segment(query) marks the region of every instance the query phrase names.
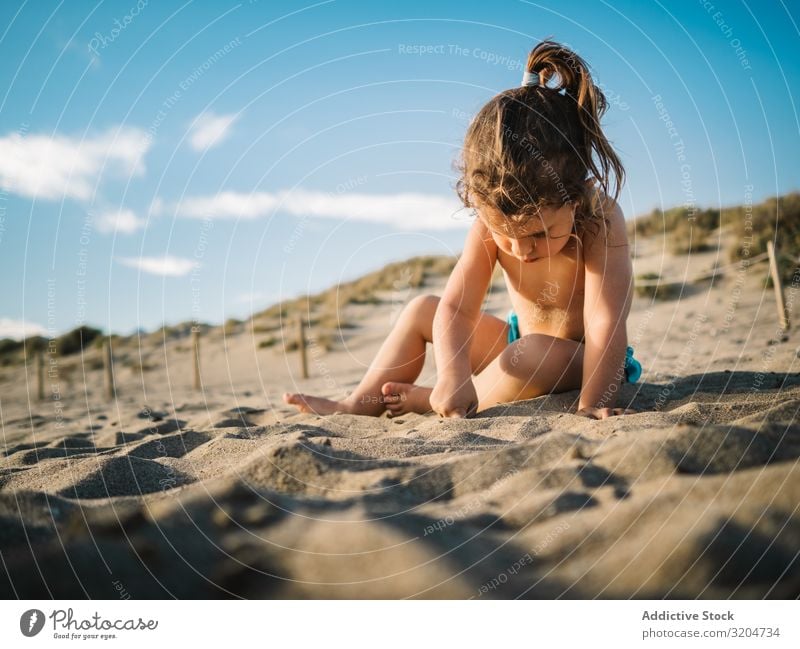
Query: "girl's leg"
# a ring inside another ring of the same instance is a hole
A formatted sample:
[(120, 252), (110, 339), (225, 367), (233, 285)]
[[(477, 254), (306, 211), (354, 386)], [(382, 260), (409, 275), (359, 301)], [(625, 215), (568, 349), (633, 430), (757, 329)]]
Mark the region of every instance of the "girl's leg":
[[(404, 309), (357, 388), (344, 400), (338, 401), (297, 393), (284, 393), (284, 402), (296, 406), (300, 411), (321, 414), (340, 412), (378, 416), (387, 408), (387, 399), (381, 389), (386, 383), (408, 386), (409, 392), (422, 370), (425, 361), (426, 345), (432, 341), (432, 321), (440, 299), (437, 295), (424, 295), (413, 298)], [(474, 372), (480, 372), (490, 364), (506, 347), (508, 329), (505, 322), (489, 314), (481, 314), (471, 345), (470, 360)], [(412, 399), (419, 408), (427, 396), (421, 393), (391, 396), (391, 403), (406, 403)], [(430, 388), (418, 388), (424, 392), (430, 393)], [(429, 405), (423, 412), (430, 409)]]
[(581, 388), (584, 344), (573, 340), (558, 338), (543, 334), (529, 334), (509, 345), (474, 380), (479, 400), (478, 411), (503, 403), (533, 398), (550, 393), (557, 393)]
[[(479, 401), (478, 412), (494, 405), (532, 398), (553, 392), (561, 392), (581, 388), (583, 352), (584, 344), (543, 334), (529, 334), (507, 346), (503, 341), (502, 349), (486, 367), (477, 369), (473, 378)], [(399, 383), (387, 383), (384, 387), (390, 417), (412, 411), (422, 413), (430, 411), (429, 399), (431, 388)]]

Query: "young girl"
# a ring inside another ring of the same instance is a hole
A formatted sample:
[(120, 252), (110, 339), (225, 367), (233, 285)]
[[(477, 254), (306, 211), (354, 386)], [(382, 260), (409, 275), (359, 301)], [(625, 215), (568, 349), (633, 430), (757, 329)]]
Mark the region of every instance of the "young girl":
[[(284, 400), (302, 411), (323, 414), (338, 412), (371, 415), (434, 412), (444, 417), (468, 417), (493, 405), (580, 388), (578, 414), (598, 419), (630, 412), (613, 406), (621, 380), (635, 381), (641, 369), (627, 344), (626, 325), (632, 294), (632, 272), (624, 218), (616, 202), (624, 177), (623, 166), (601, 130), (600, 119), (606, 108), (605, 96), (593, 82), (583, 59), (558, 43), (544, 41), (531, 51), (521, 87), (503, 91), (488, 102), (468, 127), (462, 156), (458, 192), (464, 204), (478, 214), (442, 296), (422, 295), (408, 304), (357, 388), (342, 402), (296, 393), (284, 393)], [(500, 263), (514, 309), (506, 322), (480, 310), (496, 264)], [(427, 343), (433, 343), (438, 378), (433, 388), (414, 385), (423, 367)]]

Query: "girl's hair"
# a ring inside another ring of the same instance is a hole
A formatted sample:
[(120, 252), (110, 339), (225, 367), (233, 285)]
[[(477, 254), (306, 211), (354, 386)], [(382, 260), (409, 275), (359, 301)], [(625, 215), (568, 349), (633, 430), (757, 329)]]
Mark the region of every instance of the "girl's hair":
[(617, 199), (624, 179), (624, 168), (601, 129), (600, 120), (607, 107), (605, 96), (594, 83), (582, 58), (567, 48), (548, 39), (535, 47), (529, 55), (526, 70), (539, 75), (540, 83), (509, 89), (495, 96), (481, 109), (468, 128), (459, 168), (461, 175), (456, 189), (465, 207), (476, 207), (476, 201), (489, 205), (514, 222), (524, 222), (541, 207), (559, 207), (568, 202), (577, 202), (576, 225), (585, 226), (587, 222), (598, 217), (587, 179), (595, 178), (605, 194)]

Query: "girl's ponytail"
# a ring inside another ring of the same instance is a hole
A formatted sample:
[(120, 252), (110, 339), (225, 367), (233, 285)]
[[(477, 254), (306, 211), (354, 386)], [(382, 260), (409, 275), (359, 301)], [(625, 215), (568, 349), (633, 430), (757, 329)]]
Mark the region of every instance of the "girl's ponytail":
[[(491, 206), (510, 220), (522, 222), (539, 213), (542, 207), (556, 208), (567, 203), (575, 203), (576, 226), (599, 225), (606, 202), (604, 195), (617, 200), (624, 178), (624, 166), (601, 130), (600, 119), (608, 105), (603, 93), (593, 82), (585, 62), (568, 48), (551, 41), (544, 41), (531, 51), (522, 85), (501, 92), (483, 106), (467, 130), (459, 167), (461, 174), (456, 189), (467, 207)], [(601, 186), (599, 192), (587, 182), (593, 179)]]
[[(624, 167), (603, 133), (601, 128), (600, 121), (607, 108), (607, 103), (603, 92), (594, 84), (585, 61), (578, 55), (569, 49), (553, 41), (545, 40), (535, 47), (529, 54), (526, 68), (527, 72), (539, 76), (540, 84), (548, 87), (551, 92), (562, 92), (574, 101), (578, 119), (583, 134), (584, 150), (580, 152), (587, 167), (607, 195), (617, 199), (624, 181)], [(613, 177), (613, 194), (611, 191)]]

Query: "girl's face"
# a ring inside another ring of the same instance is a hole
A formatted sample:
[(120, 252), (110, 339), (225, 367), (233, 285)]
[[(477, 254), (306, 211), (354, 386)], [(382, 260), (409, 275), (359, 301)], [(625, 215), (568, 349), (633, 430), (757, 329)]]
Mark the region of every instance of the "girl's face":
[(542, 208), (536, 216), (532, 217), (524, 224), (514, 225), (497, 210), (483, 205), (478, 210), (478, 214), (490, 231), (495, 242), (500, 249), (526, 263), (530, 263), (542, 258), (558, 254), (567, 243), (573, 230), (575, 207), (573, 203), (567, 203), (558, 208)]

